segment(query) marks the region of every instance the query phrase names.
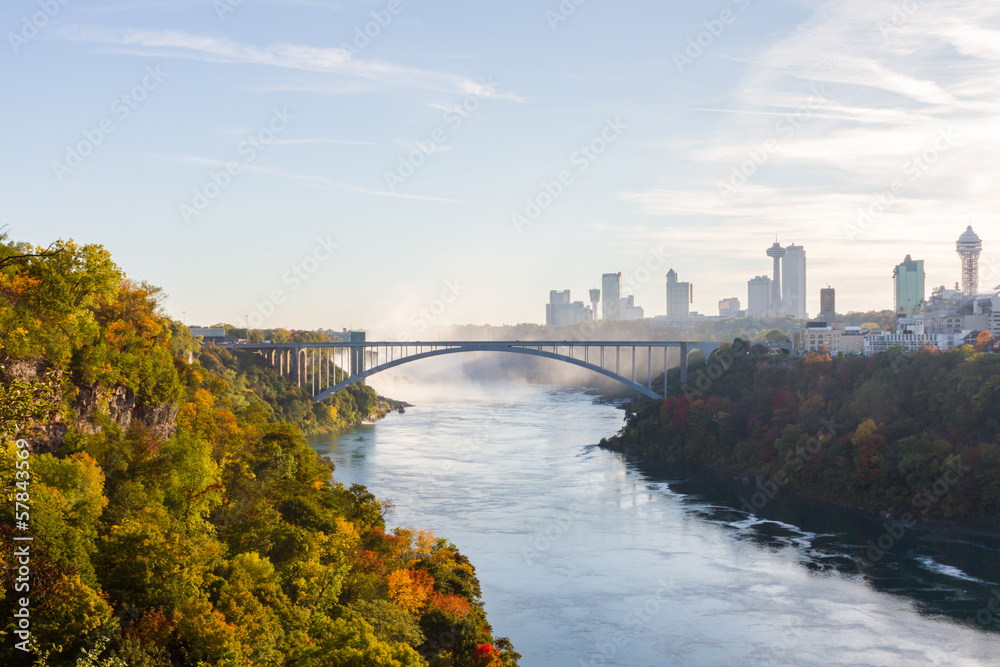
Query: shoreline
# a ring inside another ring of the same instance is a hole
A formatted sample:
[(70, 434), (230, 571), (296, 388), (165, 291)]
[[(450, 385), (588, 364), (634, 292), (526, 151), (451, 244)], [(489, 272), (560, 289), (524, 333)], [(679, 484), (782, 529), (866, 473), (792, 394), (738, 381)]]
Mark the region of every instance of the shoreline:
[[(699, 464), (671, 458), (656, 460), (646, 457), (642, 457), (627, 451), (607, 446), (608, 440), (604, 439), (597, 445), (607, 451), (622, 455), (627, 462), (642, 466), (683, 466), (694, 470), (705, 479), (734, 487), (750, 487), (752, 494), (761, 488), (751, 482), (743, 483), (742, 478), (729, 473), (705, 467)], [(877, 511), (800, 492), (783, 489), (769, 498), (769, 503), (778, 498), (799, 498), (840, 511), (844, 511), (875, 522), (900, 521), (899, 515), (883, 516)], [(966, 534), (991, 539), (1000, 539), (1000, 529), (974, 524), (914, 517), (915, 523), (909, 529), (944, 530), (956, 530)], [(746, 512), (744, 508), (735, 506), (731, 509)], [(754, 516), (762, 516), (756, 512), (748, 512)]]

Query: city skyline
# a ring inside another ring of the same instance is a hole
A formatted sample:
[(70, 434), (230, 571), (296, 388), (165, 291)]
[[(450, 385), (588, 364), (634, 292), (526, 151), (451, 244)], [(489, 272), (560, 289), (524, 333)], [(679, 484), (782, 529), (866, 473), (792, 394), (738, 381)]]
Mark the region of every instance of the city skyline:
[[(788, 314), (800, 319), (823, 319), (825, 294), (829, 291), (831, 301), (836, 290), (829, 285), (816, 291), (815, 300), (810, 299), (807, 284), (806, 253), (803, 247), (793, 243), (786, 248), (776, 240), (765, 252), (772, 260), (772, 276), (756, 276), (748, 281), (745, 290), (748, 317), (762, 317)], [(923, 260), (912, 260), (908, 253), (903, 262), (894, 266), (891, 279), (892, 304), (872, 310), (898, 310), (902, 307), (910, 315), (915, 314), (914, 306), (924, 302), (925, 286), (951, 288), (948, 283), (933, 285), (926, 283)], [(956, 242), (960, 257), (957, 271), (962, 277), (962, 283), (955, 282), (955, 286), (965, 291), (964, 283), (969, 281), (980, 286), (979, 294), (1000, 289), (1000, 284), (989, 289), (984, 285), (979, 269), (978, 258), (982, 251), (982, 242), (969, 225)], [(707, 317), (715, 317), (710, 308), (704, 312), (689, 308), (688, 299), (684, 299), (684, 315), (679, 312), (671, 314), (672, 285), (680, 287), (674, 290), (674, 302), (679, 304), (679, 293), (689, 294), (691, 282), (677, 282), (678, 272), (672, 268), (666, 273), (666, 307), (661, 314), (652, 309), (647, 318), (662, 316), (677, 318), (686, 316), (688, 311)], [(604, 275), (604, 280), (615, 275), (619, 292), (622, 288), (621, 272)], [(722, 301), (740, 300), (744, 297), (719, 297), (720, 309)], [(813, 301), (818, 307), (809, 312), (807, 305)], [(780, 312), (775, 312), (774, 298), (778, 298)], [(797, 300), (800, 294), (806, 296), (802, 301)], [(836, 312), (846, 315), (849, 309)], [(793, 262), (789, 263), (789, 249)]]
[[(889, 308), (894, 296), (885, 272), (907, 254), (924, 259), (928, 287), (960, 282), (953, 239), (970, 223), (981, 234), (980, 290), (1000, 283), (999, 205), (992, 197), (1000, 172), (994, 158), (1000, 139), (991, 126), (1000, 102), (985, 68), (995, 61), (1000, 8), (941, 3), (900, 15), (894, 4), (864, 2), (759, 4), (742, 1), (683, 7), (641, 2), (623, 6), (586, 3), (564, 17), (558, 7), (517, 1), (495, 8), (442, 4), (363, 2), (226, 2), (98, 0), (63, 4), (37, 22), (38, 2), (8, 2), (0, 11), (7, 46), (0, 70), (20, 99), (3, 131), (6, 149), (0, 217), (14, 239), (45, 245), (58, 238), (106, 245), (130, 277), (163, 287), (170, 316), (201, 324), (259, 319), (262, 327), (353, 327), (392, 332), (428, 325), (535, 322), (549, 286), (593, 287), (593, 274), (615, 268), (647, 315), (657, 315), (664, 302), (663, 272), (639, 281), (652, 257), (698, 285), (692, 310), (712, 314), (719, 299), (743, 295), (747, 278), (766, 273), (758, 246), (775, 235), (809, 249), (809, 276), (835, 285), (844, 310)], [(519, 40), (499, 42), (495, 34), (517, 34)], [(805, 293), (815, 313), (818, 291)], [(848, 41), (851, 55), (832, 55)]]

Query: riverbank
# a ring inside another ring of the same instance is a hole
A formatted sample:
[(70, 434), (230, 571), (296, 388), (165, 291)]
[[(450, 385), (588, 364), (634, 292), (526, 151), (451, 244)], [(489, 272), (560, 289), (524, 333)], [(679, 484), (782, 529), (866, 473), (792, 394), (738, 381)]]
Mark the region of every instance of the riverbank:
[[(232, 400), (237, 404), (258, 405), (269, 413), (270, 418), (294, 424), (306, 435), (343, 431), (366, 422), (376, 421), (401, 408), (411, 407), (405, 402), (381, 396), (371, 387), (362, 383), (351, 385), (322, 402), (315, 402), (307, 390), (290, 382), (259, 355), (244, 351), (234, 353), (224, 348), (206, 346), (199, 351), (198, 360), (202, 366), (213, 372), (225, 383)], [(329, 371), (332, 377), (343, 372), (333, 365)]]
[[(1000, 397), (1000, 357), (960, 350), (948, 353), (890, 353), (869, 359), (853, 357), (780, 363), (750, 354), (733, 356), (702, 389), (683, 391), (675, 377), (671, 382), (671, 395), (664, 401), (636, 401), (619, 433), (602, 441), (603, 447), (653, 462), (675, 461), (695, 465), (723, 476), (752, 480), (751, 509), (767, 502), (779, 492), (799, 494), (906, 522), (934, 521), (1000, 531), (1000, 450), (997, 418), (992, 407)], [(698, 378), (707, 368), (694, 366), (690, 377)]]

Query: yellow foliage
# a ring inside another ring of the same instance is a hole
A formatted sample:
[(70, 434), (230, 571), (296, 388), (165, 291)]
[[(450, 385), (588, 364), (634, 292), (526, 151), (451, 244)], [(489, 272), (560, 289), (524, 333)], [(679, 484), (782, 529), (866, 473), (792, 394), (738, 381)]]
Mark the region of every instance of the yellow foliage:
[(323, 654), (325, 659), (323, 664), (359, 667), (421, 667), (427, 664), (413, 648), (403, 643), (383, 641), (378, 639), (372, 626), (364, 619), (355, 617), (351, 619), (340, 618), (330, 623), (325, 630), (326, 638)]
[(73, 646), (84, 642), (88, 637), (111, 619), (112, 610), (104, 598), (91, 588), (82, 582), (78, 573), (68, 576), (63, 574), (48, 593), (34, 623), (34, 628), (42, 642), (48, 645), (55, 645)]
[(109, 501), (103, 493), (105, 477), (97, 463), (87, 452), (79, 452), (62, 461), (51, 454), (38, 455), (34, 456), (32, 468), (35, 474), (35, 483), (49, 488), (66, 523), (75, 527), (91, 529)]
[(237, 628), (226, 620), (224, 615), (213, 607), (206, 598), (193, 598), (187, 600), (175, 609), (173, 617), (174, 625), (187, 655), (189, 664), (199, 664), (203, 663), (229, 667), (242, 667), (247, 664), (237, 637)]
[(860, 444), (866, 438), (875, 434), (876, 434), (878, 428), (873, 419), (869, 418), (860, 424), (859, 425), (851, 439), (852, 443), (856, 446)]
[(336, 517), (337, 532), (333, 534), (315, 533), (312, 547), (306, 556), (297, 561), (293, 569), (292, 581), (297, 593), (298, 603), (304, 607), (317, 610), (322, 610), (336, 603), (345, 578), (350, 570), (353, 557), (351, 552), (356, 549), (359, 542), (359, 534), (352, 524), (342, 517)]

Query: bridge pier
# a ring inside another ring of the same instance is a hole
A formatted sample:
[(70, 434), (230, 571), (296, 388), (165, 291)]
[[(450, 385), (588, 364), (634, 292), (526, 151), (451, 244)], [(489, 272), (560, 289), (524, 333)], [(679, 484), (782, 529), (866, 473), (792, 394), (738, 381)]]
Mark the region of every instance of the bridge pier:
[(308, 357), (306, 353), (306, 348), (300, 347), (295, 347), (296, 366), (296, 370), (295, 374), (297, 387), (304, 388), (306, 384)]
[(688, 375), (688, 345), (685, 341), (680, 344), (680, 362), (679, 366), (680, 370), (680, 379), (682, 387), (687, 385)]
[(652, 363), (652, 347), (650, 346), (647, 350), (647, 388), (652, 390), (652, 377), (651, 373)]

